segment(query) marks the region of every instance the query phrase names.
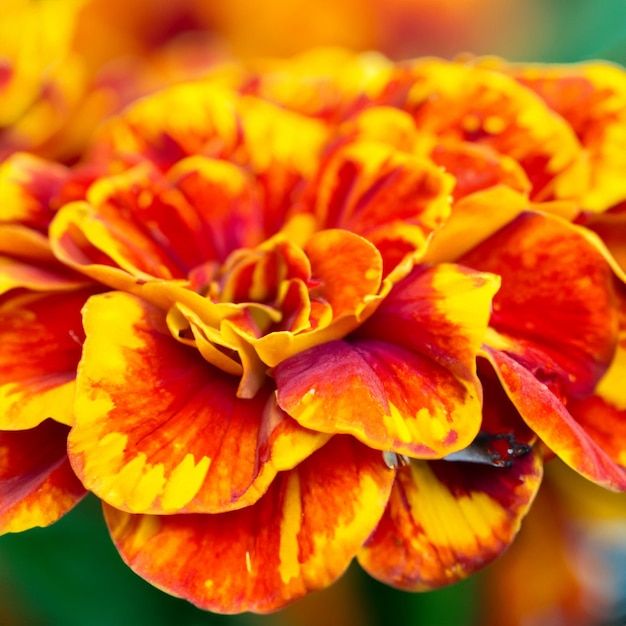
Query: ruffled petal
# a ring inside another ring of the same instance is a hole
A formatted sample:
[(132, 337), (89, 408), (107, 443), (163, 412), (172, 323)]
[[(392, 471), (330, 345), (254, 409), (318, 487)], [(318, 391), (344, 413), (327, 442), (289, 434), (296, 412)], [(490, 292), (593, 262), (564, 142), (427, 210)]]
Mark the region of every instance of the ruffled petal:
[(620, 491), (626, 490), (626, 468), (621, 466), (601, 447), (602, 437), (598, 437), (598, 443), (572, 416), (563, 403), (544, 383), (540, 381), (526, 368), (502, 351), (486, 347), (485, 354), (496, 371), (502, 385), (521, 416), (528, 425), (554, 453), (568, 465), (585, 477), (609, 489)]
[(494, 308), (490, 325), (504, 337), (504, 343), (493, 347), (505, 349), (560, 394), (583, 395), (591, 392), (611, 361), (617, 340), (618, 317), (614, 274), (599, 250), (587, 240), (580, 229), (559, 218), (527, 212), (521, 215), (510, 224), (462, 257), (458, 261), (481, 271), (492, 271), (502, 276), (502, 286), (494, 299)]
[(623, 173), (626, 163), (626, 156), (622, 148), (626, 140), (626, 77), (622, 68), (600, 62), (569, 65), (515, 65), (504, 68), (522, 84), (537, 93), (552, 109), (560, 114), (571, 126), (588, 154), (591, 167), (591, 183), (589, 189), (581, 198), (582, 208), (600, 211), (626, 200), (626, 184)]
[(498, 153), (488, 146), (479, 144), (450, 142), (439, 142), (433, 149), (430, 155), (433, 161), (454, 176), (453, 202), (478, 191), (501, 185), (527, 195), (531, 190), (531, 185), (522, 167), (512, 158)]
[[(119, 116), (105, 124), (97, 138), (95, 155), (100, 160), (115, 159), (122, 155), (143, 155), (164, 171), (187, 156), (199, 155), (227, 160), (238, 165), (248, 166), (255, 174), (274, 171), (285, 175), (282, 182), (291, 184), (302, 176), (310, 175), (315, 169), (319, 152), (328, 134), (326, 125), (250, 96), (243, 96), (208, 81), (175, 85), (131, 105)], [(289, 188), (281, 184), (273, 189), (280, 189), (286, 195)], [(171, 111), (184, 111), (185, 115), (172, 116)]]
[(439, 458), (468, 445), (477, 433), (480, 425), (481, 391), (475, 372), (475, 356), (485, 333), (491, 298), (498, 285), (496, 277), (475, 273), (452, 265), (417, 269), (395, 288), (374, 315), (353, 337), (320, 345), (296, 355), (273, 368), (279, 405), (303, 426), (328, 433), (349, 433), (373, 448), (424, 458)]
[(66, 439), (69, 428), (48, 419), (35, 428), (12, 432), (0, 431), (0, 533), (19, 532), (38, 526), (46, 526), (54, 522), (77, 504), (86, 492), (72, 471), (66, 455)]
[(478, 464), (437, 461), (412, 461), (407, 465), (400, 467), (387, 509), (379, 525), (358, 556), (360, 565), (372, 576), (386, 583), (405, 590), (422, 591), (437, 588), (463, 579), (491, 561), (507, 548), (514, 539), (539, 487), (543, 475), (540, 456), (532, 452), (515, 461), (510, 468), (496, 468)]
[(41, 231), (45, 230), (54, 214), (54, 207), (50, 204), (59, 194), (65, 180), (68, 176), (68, 170), (64, 166), (44, 160), (26, 153), (15, 153), (0, 165), (0, 196), (2, 203), (2, 209), (0, 213), (0, 223), (7, 223), (18, 224)]
[(84, 336), (81, 321), (80, 310), (87, 298), (93, 294), (93, 290), (79, 290), (62, 294), (30, 294), (17, 296), (4, 301), (0, 309), (0, 405), (0, 428), (7, 430), (20, 430), (32, 428), (49, 418), (70, 425), (73, 419), (74, 384)]
[(225, 613), (249, 611), (263, 613), (278, 609), (310, 591), (328, 586), (344, 572), (361, 546), (376, 526), (385, 508), (395, 474), (384, 464), (381, 453), (367, 449), (350, 438), (334, 437), (328, 444), (294, 469), (278, 476), (263, 497), (256, 504), (238, 511), (214, 515), (145, 516), (127, 514), (105, 505), (105, 514), (113, 540), (124, 559), (134, 571), (158, 587), (188, 600), (204, 609)]
[(319, 178), (312, 181), (309, 192), (312, 196), (311, 209), (320, 228), (343, 228), (364, 236), (375, 244), (383, 254), (387, 274), (403, 259), (394, 255), (392, 244), (408, 244), (411, 252), (422, 252), (429, 235), (444, 222), (450, 213), (449, 196), (454, 180), (429, 161), (377, 142), (358, 141), (342, 147), (333, 154), (322, 167)]
[(276, 407), (272, 385), (267, 384), (251, 399), (237, 399), (238, 379), (207, 363), (197, 351), (176, 341), (169, 332), (163, 312), (130, 295), (114, 292), (92, 298), (84, 308), (85, 343), (77, 381), (74, 427), (69, 438), (70, 457), (75, 471), (87, 487), (116, 508), (138, 513), (218, 512), (248, 506), (261, 496), (278, 471), (291, 468), (322, 445), (329, 437), (301, 428)]
[(490, 146), (497, 152), (511, 157), (519, 163), (525, 171), (532, 186), (531, 198), (536, 201), (555, 199), (577, 198), (587, 190), (589, 182), (589, 166), (580, 142), (567, 122), (552, 110), (535, 94), (518, 83), (512, 78), (495, 71), (469, 64), (432, 59), (424, 59), (398, 66), (382, 96), (376, 99), (384, 104), (391, 103), (410, 113), (421, 132), (430, 133), (445, 140), (474, 143)]
[(20, 225), (12, 224), (0, 225), (0, 294), (5, 293), (13, 289), (22, 288), (38, 291), (57, 291), (71, 289), (90, 283), (89, 279), (74, 272), (57, 261), (52, 253), (46, 236), (37, 231)]

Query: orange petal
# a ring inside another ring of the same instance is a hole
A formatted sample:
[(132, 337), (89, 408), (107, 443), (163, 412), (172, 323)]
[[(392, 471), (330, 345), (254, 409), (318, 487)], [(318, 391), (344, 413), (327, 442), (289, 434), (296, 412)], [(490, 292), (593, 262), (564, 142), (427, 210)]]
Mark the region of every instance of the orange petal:
[[(410, 243), (413, 251), (423, 249), (429, 235), (444, 222), (450, 213), (449, 196), (453, 183), (452, 179), (429, 161), (397, 150), (390, 146), (375, 142), (358, 141), (340, 148), (328, 160), (321, 171), (320, 177), (311, 183), (311, 208), (321, 228), (343, 228), (364, 236), (382, 250), (386, 250), (385, 242), (390, 240)], [(396, 265), (399, 259), (388, 259), (386, 265), (387, 273)]]
[(626, 201), (612, 209), (599, 214), (585, 214), (580, 217), (578, 221), (586, 227), (597, 234), (609, 250), (621, 272), (617, 272), (623, 281), (626, 282), (626, 233)]
[[(309, 313), (309, 327), (302, 332), (276, 330), (258, 338), (242, 335), (253, 346), (261, 360), (269, 366), (273, 366), (297, 353), (317, 345), (343, 337), (356, 328), (372, 315), (390, 288), (390, 283), (382, 281), (382, 262), (380, 253), (368, 240), (344, 230), (332, 229), (318, 232), (312, 235), (305, 246), (306, 257), (311, 265), (308, 281), (311, 304), (307, 309)], [(230, 321), (226, 321), (222, 326), (222, 333), (228, 338)], [(233, 332), (238, 332), (237, 328), (233, 327)]]
[(626, 407), (620, 409), (597, 395), (584, 399), (569, 401), (568, 406), (569, 411), (576, 421), (599, 447), (612, 459), (626, 471)]
[(130, 515), (105, 506), (105, 515), (114, 541), (123, 558), (134, 571), (158, 587), (192, 602), (201, 608), (222, 613), (254, 612), (263, 613), (275, 610), (313, 590), (328, 586), (342, 574), (378, 522), (387, 502), (394, 475), (383, 462), (381, 454), (367, 449), (349, 438), (335, 437), (327, 445), (294, 469), (277, 477), (263, 498), (254, 505), (238, 511), (214, 515), (179, 515), (162, 517)]
[(76, 368), (80, 358), (83, 338), (80, 310), (87, 298), (92, 294), (93, 290), (80, 290), (63, 294), (30, 294), (17, 296), (4, 301), (0, 309), (0, 404), (0, 428), (9, 430), (33, 428), (49, 417), (66, 424), (71, 424), (73, 417), (72, 408)]
[(261, 190), (256, 182), (244, 169), (228, 162), (193, 155), (179, 162), (169, 170), (167, 177), (171, 183), (184, 197), (194, 213), (185, 216), (188, 228), (183, 231), (173, 225), (168, 225), (169, 244), (182, 254), (192, 241), (197, 248), (196, 257), (202, 261), (213, 260), (224, 262), (230, 253), (241, 248), (252, 248), (260, 244), (266, 236), (274, 233), (266, 223), (262, 202)]
[(120, 509), (139, 513), (217, 512), (247, 506), (259, 498), (278, 471), (291, 468), (324, 443), (328, 437), (303, 429), (276, 408), (272, 385), (266, 384), (253, 399), (237, 399), (238, 380), (207, 363), (197, 351), (176, 341), (169, 333), (163, 312), (131, 295), (115, 292), (92, 298), (84, 308), (85, 343), (77, 383), (74, 426), (69, 438), (70, 456), (74, 469), (85, 485), (108, 503)]
[(2, 206), (0, 214), (0, 223), (4, 222), (24, 225), (44, 232), (55, 213), (50, 203), (60, 192), (64, 181), (68, 175), (68, 170), (61, 165), (24, 153), (15, 153), (0, 165), (0, 195)]
[(416, 270), (396, 286), (371, 319), (352, 337), (314, 347), (281, 363), (274, 369), (280, 406), (305, 427), (324, 432), (352, 434), (371, 447), (423, 458), (438, 458), (469, 445), (480, 427), (481, 391), (475, 372), (475, 354), (484, 336), (491, 298), (498, 283), (491, 275), (474, 274), (454, 265)]
[[(186, 156), (200, 155), (227, 160), (239, 165), (249, 166), (255, 173), (275, 171), (277, 164), (282, 165), (276, 171), (302, 175), (313, 172), (322, 143), (326, 140), (327, 129), (322, 123), (288, 111), (251, 96), (243, 96), (207, 81), (175, 85), (136, 103), (103, 126), (96, 142), (96, 153), (98, 158), (106, 161), (122, 155), (144, 155), (164, 171)], [(186, 111), (184, 116), (172, 116), (171, 111)], [(281, 187), (285, 193), (290, 188)]]
[(438, 231), (434, 233), (422, 261), (432, 263), (437, 263), (455, 261), (511, 222), (524, 211), (528, 209), (529, 202), (526, 196), (505, 186), (500, 185), (475, 192), (457, 201), (449, 218)]
[(561, 115), (572, 127), (589, 156), (591, 167), (591, 183), (588, 192), (581, 197), (582, 208), (600, 211), (626, 200), (626, 182), (622, 173), (626, 167), (626, 156), (622, 148), (626, 139), (626, 74), (621, 67), (599, 62), (564, 65), (541, 66), (536, 64), (515, 66), (506, 68), (520, 83), (536, 92), (550, 107)]
[[(597, 431), (589, 433), (570, 414), (563, 403), (544, 383), (539, 380), (525, 367), (502, 351), (486, 347), (485, 355), (493, 366), (507, 394), (526, 423), (556, 455), (568, 465), (587, 478), (607, 488), (620, 491), (626, 490), (626, 469), (617, 464), (601, 446), (603, 442)], [(598, 436), (598, 441), (594, 441), (594, 435)]]
[(530, 182), (520, 165), (512, 158), (498, 153), (488, 146), (478, 144), (449, 142), (442, 142), (437, 144), (430, 154), (433, 162), (442, 167), (449, 173), (454, 176), (455, 184), (453, 191), (454, 202), (472, 193), (499, 185), (501, 185), (526, 195), (530, 192)]
[(24, 288), (39, 291), (51, 291), (73, 289), (91, 281), (60, 264), (52, 254), (47, 237), (39, 232), (26, 227), (15, 224), (0, 225), (0, 294), (16, 288)]
[(549, 380), (565, 392), (576, 395), (590, 393), (610, 362), (615, 349), (618, 321), (614, 277), (610, 267), (598, 249), (587, 240), (580, 229), (558, 218), (528, 212), (521, 215), (510, 224), (459, 259), (460, 263), (482, 271), (498, 273), (502, 278), (502, 286), (495, 297), (490, 325), (505, 337), (503, 345), (492, 344), (495, 348), (507, 350), (545, 382)]
[(391, 77), (386, 93), (379, 99), (383, 104), (392, 103), (411, 114), (421, 132), (430, 133), (445, 140), (475, 143), (489, 146), (499, 153), (510, 156), (523, 167), (532, 185), (532, 198), (537, 201), (552, 199), (577, 198), (588, 188), (589, 170), (585, 154), (573, 130), (563, 118), (551, 110), (536, 94), (522, 86), (512, 78), (486, 68), (432, 59), (423, 59), (397, 68), (396, 75)]
[(71, 470), (66, 454), (66, 440), (68, 428), (48, 419), (35, 428), (12, 432), (0, 431), (0, 533), (19, 532), (38, 526), (46, 526), (54, 522), (79, 502), (86, 492)]
[(542, 464), (537, 454), (531, 452), (515, 461), (510, 468), (496, 468), (478, 464), (437, 461), (413, 461), (400, 468), (385, 515), (359, 555), (359, 563), (372, 576), (386, 583), (406, 590), (424, 591), (456, 582), (468, 576), (491, 561), (506, 549), (513, 540), (541, 482)]

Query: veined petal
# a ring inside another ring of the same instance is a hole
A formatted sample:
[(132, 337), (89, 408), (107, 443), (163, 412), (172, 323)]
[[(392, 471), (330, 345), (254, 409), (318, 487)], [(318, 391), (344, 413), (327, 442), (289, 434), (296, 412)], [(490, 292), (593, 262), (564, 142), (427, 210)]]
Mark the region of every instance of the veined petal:
[(436, 266), (419, 265), (408, 276), (395, 285), (376, 312), (356, 333), (361, 337), (374, 338), (401, 346), (426, 356), (452, 372), (461, 380), (475, 382), (476, 355), (485, 337), (493, 299), (500, 286), (500, 278), (495, 274), (478, 272), (459, 265), (443, 263)]
[(52, 253), (46, 236), (35, 230), (16, 224), (0, 224), (0, 294), (5, 293), (15, 288), (25, 288), (38, 291), (52, 291), (73, 289), (91, 281), (67, 268), (57, 261)]
[(527, 64), (500, 68), (514, 76), (522, 85), (531, 89), (543, 99), (549, 107), (559, 113), (572, 127), (589, 156), (591, 168), (591, 183), (588, 191), (580, 198), (583, 208), (596, 211), (602, 211), (626, 199), (626, 183), (622, 174), (626, 165), (626, 157), (622, 148), (626, 139), (626, 78), (622, 68), (601, 62), (592, 62), (566, 66)]
[(491, 561), (508, 547), (513, 540), (541, 482), (542, 464), (538, 454), (531, 452), (515, 461), (511, 468), (495, 468), (486, 465), (440, 461), (411, 461), (409, 465), (400, 467), (387, 509), (379, 525), (358, 556), (360, 565), (372, 576), (386, 583), (405, 590), (418, 591), (429, 590), (459, 581)]
[(303, 426), (323, 432), (351, 434), (370, 447), (420, 458), (440, 458), (469, 444), (477, 434), (480, 426), (480, 393), (478, 388), (471, 389), (443, 367), (425, 357), (395, 345), (371, 340), (337, 341), (321, 345), (299, 354), (278, 365), (274, 370), (277, 383), (279, 405)]
[(73, 411), (74, 383), (84, 336), (81, 321), (80, 310), (86, 299), (95, 292), (89, 288), (61, 294), (23, 294), (4, 301), (0, 307), (0, 403), (0, 428), (4, 430), (21, 430), (31, 428), (50, 418), (68, 425), (72, 423)]
[(421, 132), (431, 133), (446, 140), (483, 144), (513, 158), (523, 167), (532, 185), (532, 199), (536, 201), (555, 199), (577, 198), (587, 190), (589, 182), (589, 166), (584, 152), (575, 134), (567, 122), (547, 106), (536, 94), (522, 86), (510, 77), (483, 67), (434, 59), (424, 59), (398, 67), (380, 101), (384, 104), (390, 102), (411, 114)]
[(0, 533), (19, 532), (38, 526), (46, 526), (54, 522), (72, 508), (87, 493), (71, 469), (66, 454), (66, 439), (69, 428), (48, 419), (32, 429), (9, 432), (0, 430)]
[(261, 193), (258, 184), (244, 169), (226, 161), (206, 158), (198, 155), (181, 160), (168, 171), (167, 178), (184, 197), (195, 213), (185, 217), (189, 228), (182, 232), (171, 232), (171, 226), (167, 231), (169, 235), (178, 238), (170, 244), (182, 253), (192, 240), (197, 247), (196, 256), (199, 261), (216, 260), (223, 263), (230, 253), (241, 248), (252, 248), (260, 244), (270, 231), (266, 230)]
[[(327, 139), (328, 131), (323, 123), (307, 118), (251, 96), (243, 96), (206, 80), (174, 86), (135, 103), (103, 126), (96, 143), (99, 158), (108, 159), (120, 154), (144, 155), (164, 171), (185, 157), (195, 155), (224, 159), (239, 165), (248, 166), (256, 173), (276, 171), (299, 176), (313, 173), (322, 143)], [(184, 110), (186, 115), (172, 117), (171, 111)], [(294, 183), (294, 178), (287, 175), (285, 182)]]
[[(494, 368), (507, 394), (523, 419), (528, 425), (554, 453), (568, 465), (587, 478), (609, 489), (620, 491), (626, 490), (626, 468), (619, 465), (570, 414), (563, 403), (544, 383), (540, 381), (528, 370), (504, 352), (486, 347), (484, 354)], [(602, 444), (602, 437), (597, 440)]]
[(251, 399), (237, 399), (238, 380), (207, 363), (197, 351), (174, 340), (170, 335), (163, 312), (131, 295), (115, 292), (92, 298), (85, 307), (83, 319), (86, 337), (77, 383), (74, 426), (69, 437), (69, 452), (73, 467), (87, 488), (116, 508), (140, 513), (216, 512), (248, 506), (259, 498), (278, 471), (291, 468), (324, 443), (328, 437), (305, 430), (274, 407), (273, 387), (268, 383)]
[[(366, 239), (348, 231), (337, 229), (319, 231), (311, 236), (304, 249), (311, 265), (309, 296), (311, 301), (310, 318), (310, 328), (300, 333), (278, 330), (257, 338), (240, 333), (254, 348), (262, 361), (272, 367), (297, 353), (315, 346), (344, 337), (371, 316), (387, 294), (391, 286), (388, 282), (382, 280), (383, 269), (381, 256), (377, 249)], [(239, 330), (229, 320), (222, 325), (227, 336)]]
[(105, 514), (113, 540), (124, 559), (133, 570), (156, 586), (208, 610), (225, 613), (249, 611), (263, 613), (275, 610), (311, 591), (328, 586), (344, 572), (361, 546), (376, 526), (385, 508), (395, 473), (384, 465), (381, 453), (367, 449), (350, 438), (334, 437), (328, 444), (293, 470), (277, 476), (265, 495), (256, 504), (234, 512), (212, 515), (191, 515), (157, 516), (133, 515), (105, 506)]
[(476, 373), (476, 353), (484, 337), (492, 297), (499, 283), (495, 277), (476, 273), (461, 267), (443, 265), (436, 268), (419, 268), (395, 286), (376, 312), (353, 337), (316, 346), (278, 364), (272, 372), (276, 380), (279, 405), (303, 426), (328, 433), (348, 433), (372, 447), (420, 458), (439, 458), (465, 447), (474, 439), (480, 427), (481, 389)]
[(504, 337), (506, 346), (493, 345), (517, 358), (540, 378), (560, 386), (567, 393), (577, 395), (590, 393), (608, 366), (613, 356), (617, 338), (618, 320), (614, 274), (601, 252), (576, 227), (565, 221), (551, 216), (527, 212), (459, 259), (460, 263), (482, 271), (499, 273), (503, 285), (495, 297), (490, 325)]
[(441, 141), (436, 143), (430, 154), (432, 161), (454, 176), (455, 184), (452, 193), (454, 202), (475, 192), (500, 185), (526, 195), (531, 191), (531, 185), (522, 167), (512, 158), (506, 155), (500, 154), (488, 146), (480, 144)]
[(24, 153), (15, 153), (0, 165), (0, 223), (14, 223), (44, 231), (47, 227), (54, 213), (53, 209), (50, 205), (51, 200), (59, 193), (64, 181), (68, 175), (68, 170), (64, 166), (44, 160), (32, 155)]
[(455, 203), (451, 216), (433, 236), (422, 259), (425, 263), (437, 263), (455, 261), (511, 222), (530, 206), (526, 196), (506, 186), (498, 185), (491, 188), (473, 193)]
[[(319, 179), (311, 181), (312, 210), (321, 228), (343, 228), (364, 236), (384, 252), (389, 248), (384, 243), (391, 241), (409, 243), (413, 252), (422, 251), (430, 234), (443, 223), (450, 213), (449, 198), (453, 183), (453, 179), (427, 160), (395, 149), (391, 146), (371, 141), (359, 141), (343, 146), (333, 153), (322, 168)], [(387, 274), (401, 259), (385, 258)]]

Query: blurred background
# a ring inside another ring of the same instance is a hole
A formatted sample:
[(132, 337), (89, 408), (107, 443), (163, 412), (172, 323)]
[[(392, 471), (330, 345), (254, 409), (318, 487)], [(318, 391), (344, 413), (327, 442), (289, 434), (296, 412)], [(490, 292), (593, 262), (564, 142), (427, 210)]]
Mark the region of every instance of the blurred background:
[[(396, 60), (428, 54), (451, 58), (461, 53), (494, 54), (515, 61), (572, 62), (598, 58), (626, 64), (626, 0), (264, 0), (0, 0), (0, 156), (20, 148), (69, 162), (76, 158), (93, 121), (138, 95), (170, 82), (198, 75), (217, 62), (234, 57), (287, 56), (317, 45), (342, 45), (358, 50), (378, 49)], [(53, 527), (0, 537), (0, 626), (313, 626), (378, 626), (382, 624), (428, 626), (624, 626), (626, 622), (626, 497), (591, 487), (557, 465), (552, 465), (539, 498), (518, 539), (506, 555), (473, 578), (449, 588), (425, 594), (407, 594), (373, 582), (355, 566), (331, 589), (315, 594), (284, 611), (268, 616), (214, 616), (158, 591), (134, 575), (122, 563), (109, 540), (96, 499), (89, 497)], [(62, 96), (63, 115), (58, 115), (59, 92)]]

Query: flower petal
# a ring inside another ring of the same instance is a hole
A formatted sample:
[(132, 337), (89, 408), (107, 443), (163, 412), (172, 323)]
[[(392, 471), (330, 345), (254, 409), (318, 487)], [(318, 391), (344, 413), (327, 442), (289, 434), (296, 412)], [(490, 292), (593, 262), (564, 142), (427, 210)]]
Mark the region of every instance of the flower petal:
[(372, 576), (386, 583), (406, 590), (424, 591), (456, 582), (468, 576), (492, 560), (507, 548), (514, 538), (541, 482), (542, 466), (539, 456), (532, 452), (515, 461), (511, 468), (496, 468), (484, 465), (441, 461), (412, 461), (407, 465), (400, 467), (387, 509), (378, 527), (359, 554), (359, 563)]
[(63, 184), (68, 175), (68, 170), (61, 165), (47, 161), (26, 153), (15, 153), (0, 165), (0, 196), (2, 204), (2, 209), (0, 215), (0, 223), (8, 223), (19, 224), (32, 228), (45, 231), (54, 213), (50, 203), (60, 192)]
[(626, 160), (622, 147), (626, 141), (626, 77), (622, 68), (605, 63), (593, 62), (566, 66), (560, 65), (545, 66), (533, 64), (527, 64), (506, 68), (520, 83), (536, 92), (550, 107), (561, 115), (572, 127), (589, 156), (591, 167), (591, 183), (588, 191), (581, 199), (583, 208), (597, 211), (606, 209), (626, 199), (626, 183), (623, 176)]
[(29, 294), (17, 296), (4, 301), (0, 307), (0, 403), (0, 428), (7, 430), (25, 429), (32, 428), (49, 418), (70, 425), (74, 416), (72, 408), (76, 368), (80, 358), (83, 338), (80, 310), (85, 301), (94, 291), (85, 289), (63, 294)]
[(556, 396), (526, 368), (502, 351), (486, 347), (484, 354), (494, 368), (507, 394), (526, 423), (558, 457), (575, 470), (589, 479), (609, 489), (620, 491), (626, 490), (626, 467), (620, 467), (594, 439), (570, 414), (561, 400)]
[(16, 288), (24, 288), (39, 291), (49, 291), (73, 289), (91, 281), (74, 272), (57, 261), (52, 253), (46, 236), (35, 230), (15, 224), (0, 225), (0, 295)]
[(237, 399), (238, 379), (207, 363), (197, 351), (176, 341), (169, 333), (163, 313), (131, 295), (115, 292), (91, 298), (84, 309), (85, 343), (77, 381), (74, 427), (69, 438), (70, 457), (75, 471), (87, 487), (108, 503), (120, 509), (140, 513), (217, 512), (247, 506), (259, 498), (278, 471), (291, 468), (324, 443), (328, 437), (302, 429), (274, 406), (273, 387), (268, 383), (251, 399)]
[(267, 492), (256, 504), (238, 511), (214, 515), (142, 516), (126, 514), (105, 505), (105, 515), (114, 541), (123, 558), (135, 572), (160, 588), (189, 600), (201, 608), (226, 613), (249, 611), (263, 613), (278, 609), (310, 591), (328, 586), (344, 572), (360, 547), (375, 527), (385, 507), (395, 473), (384, 465), (381, 453), (369, 450), (349, 438), (334, 437), (328, 444), (296, 468), (277, 477)]
[[(449, 197), (453, 182), (451, 178), (429, 161), (398, 150), (378, 142), (358, 141), (342, 147), (331, 156), (322, 168), (319, 179), (313, 180), (309, 192), (313, 196), (311, 209), (321, 228), (341, 228), (349, 230), (369, 239), (383, 252), (393, 250), (387, 243), (391, 241), (409, 243), (413, 251), (422, 251), (430, 234), (443, 223), (450, 213)], [(384, 260), (387, 274), (401, 259), (390, 257)]]
[(446, 171), (454, 176), (455, 184), (453, 191), (453, 198), (455, 202), (472, 193), (498, 185), (502, 185), (526, 195), (530, 192), (530, 182), (520, 165), (512, 158), (498, 153), (488, 146), (479, 144), (448, 142), (438, 142), (435, 146), (430, 155), (434, 163), (445, 168)]
[(540, 377), (561, 387), (565, 392), (577, 395), (590, 393), (608, 366), (615, 350), (618, 323), (614, 274), (599, 250), (587, 240), (580, 228), (552, 216), (526, 212), (487, 240), (459, 259), (460, 263), (482, 271), (498, 273), (502, 278), (502, 286), (494, 299), (494, 309), (490, 325), (504, 337), (505, 346), (495, 345), (516, 356)]
[(37, 526), (46, 526), (54, 522), (79, 502), (86, 492), (71, 470), (66, 454), (66, 440), (68, 428), (51, 420), (46, 420), (33, 429), (12, 432), (0, 431), (0, 533), (19, 532)]
[(353, 338), (327, 343), (297, 354), (274, 368), (279, 405), (303, 426), (328, 433), (349, 433), (373, 448), (424, 458), (438, 458), (469, 445), (480, 427), (481, 391), (475, 372), (475, 356), (485, 331), (491, 298), (497, 287), (497, 280), (490, 275), (475, 274), (463, 268), (452, 266), (434, 268), (420, 268), (396, 286), (375, 314)]
[(589, 174), (586, 157), (576, 136), (567, 122), (551, 110), (536, 94), (522, 86), (509, 76), (475, 65), (432, 59), (425, 59), (399, 66), (389, 81), (388, 89), (380, 99), (384, 105), (391, 102), (411, 114), (421, 132), (430, 133), (445, 140), (476, 143), (489, 146), (498, 152), (511, 157), (523, 167), (532, 185), (532, 199), (536, 201), (555, 199), (576, 198), (587, 189)]

